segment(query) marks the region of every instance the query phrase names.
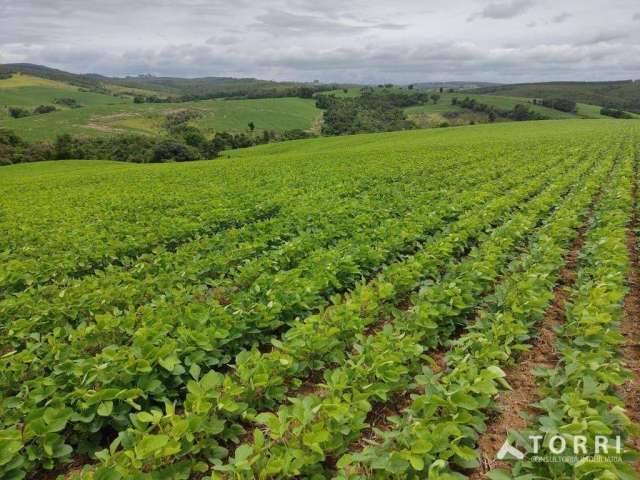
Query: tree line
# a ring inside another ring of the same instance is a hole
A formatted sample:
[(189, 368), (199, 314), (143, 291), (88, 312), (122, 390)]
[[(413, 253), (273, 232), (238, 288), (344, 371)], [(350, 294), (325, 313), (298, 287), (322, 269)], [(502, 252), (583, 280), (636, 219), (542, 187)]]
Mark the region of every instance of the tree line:
[(314, 137), (311, 133), (297, 129), (280, 132), (265, 130), (259, 134), (255, 134), (255, 125), (246, 132), (232, 133), (223, 131), (217, 132), (213, 138), (207, 138), (201, 130), (186, 123), (172, 123), (167, 125), (167, 133), (158, 137), (136, 134), (121, 134), (104, 137), (88, 137), (66, 134), (58, 135), (54, 141), (28, 142), (9, 129), (0, 129), (0, 165), (5, 165), (52, 160), (77, 159), (109, 159), (117, 161), (141, 163), (181, 162), (217, 158), (226, 150), (249, 147), (261, 144)]
[(482, 113), (486, 113), (490, 122), (495, 122), (498, 118), (502, 118), (516, 121), (539, 120), (547, 119), (548, 118), (532, 110), (527, 105), (521, 104), (517, 104), (510, 110), (500, 108), (480, 102), (470, 97), (466, 97), (461, 100), (456, 97), (453, 97), (451, 103), (455, 106)]
[(174, 97), (162, 97), (155, 95), (134, 95), (134, 103), (177, 103), (218, 99), (226, 99), (230, 100), (239, 99), (254, 99), (271, 98), (294, 97), (310, 99), (317, 93), (324, 92), (335, 89), (335, 85), (320, 85), (306, 86), (307, 85), (285, 88), (242, 89), (230, 91), (218, 92), (185, 94)]
[(377, 94), (371, 89), (363, 88), (360, 96), (351, 98), (341, 98), (331, 95), (316, 95), (316, 107), (324, 111), (324, 121), (322, 131), (323, 135), (346, 135), (353, 134), (404, 130), (418, 128), (415, 124), (407, 119), (403, 109), (410, 106), (425, 104), (431, 100), (435, 102), (440, 99), (440, 95), (435, 101), (429, 93), (393, 93)]

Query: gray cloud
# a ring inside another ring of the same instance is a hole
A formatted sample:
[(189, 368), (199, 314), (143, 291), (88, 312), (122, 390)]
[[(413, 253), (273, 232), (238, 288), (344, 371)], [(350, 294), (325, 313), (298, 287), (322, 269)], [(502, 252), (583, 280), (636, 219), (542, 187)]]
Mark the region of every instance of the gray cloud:
[(634, 21), (640, 21), (640, 12), (636, 13), (632, 17)]
[(366, 24), (355, 24), (342, 21), (338, 21), (317, 15), (299, 14), (291, 13), (280, 10), (271, 10), (256, 17), (257, 22), (252, 25), (253, 28), (278, 36), (285, 34), (305, 34), (316, 33), (326, 35), (336, 34), (343, 35), (361, 33), (370, 30), (402, 30), (406, 26), (392, 23)]
[(595, 35), (582, 40), (577, 40), (574, 44), (578, 46), (586, 46), (599, 44), (606, 43), (617, 42), (622, 40), (628, 37), (628, 34), (623, 32), (622, 33), (610, 32), (602, 32)]
[(564, 12), (557, 15), (552, 18), (552, 22), (557, 24), (565, 22), (567, 20), (573, 16), (568, 12)]
[(528, 10), (533, 7), (534, 3), (533, 0), (509, 0), (509, 1), (497, 3), (492, 3), (488, 5), (480, 11), (473, 14), (469, 17), (469, 22), (478, 18), (497, 19), (503, 20), (506, 19), (511, 19), (524, 13)]
[(213, 36), (207, 39), (205, 42), (208, 45), (232, 45), (237, 43), (241, 41), (241, 37), (229, 34), (230, 35), (223, 35)]
[[(406, 0), (396, 3), (368, 0), (327, 0), (320, 2), (309, 0), (236, 0), (232, 6), (225, 0), (51, 0), (0, 0), (0, 62), (33, 62), (73, 71), (120, 75), (145, 73), (180, 76), (251, 76), (268, 79), (411, 83), (434, 80), (478, 80), (512, 82), (540, 80), (597, 80), (640, 77), (640, 32), (629, 24), (637, 10), (636, 0), (564, 0), (560, 5), (549, 0), (431, 0), (426, 7), (424, 0)], [(602, 12), (606, 6), (608, 28), (602, 32)], [(499, 21), (476, 21), (470, 29), (469, 14), (476, 19), (491, 19)]]

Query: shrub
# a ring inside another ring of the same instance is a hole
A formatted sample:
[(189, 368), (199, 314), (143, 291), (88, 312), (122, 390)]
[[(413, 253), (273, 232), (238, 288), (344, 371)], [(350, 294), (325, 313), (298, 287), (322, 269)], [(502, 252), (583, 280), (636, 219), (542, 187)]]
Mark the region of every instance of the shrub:
[(9, 109), (9, 113), (11, 117), (16, 118), (21, 118), (26, 117), (32, 115), (30, 114), (32, 113), (25, 109), (18, 107), (10, 107)]
[(0, 145), (5, 145), (9, 146), (14, 147), (20, 146), (26, 143), (14, 132), (10, 130), (0, 128)]
[(43, 114), (50, 113), (57, 110), (55, 106), (49, 105), (40, 105), (34, 109), (34, 114)]
[(632, 115), (624, 111), (612, 108), (608, 108), (606, 107), (601, 109), (600, 113), (602, 115), (620, 119), (632, 119), (633, 117)]
[(78, 103), (76, 99), (72, 98), (64, 97), (65, 98), (60, 98), (54, 99), (54, 103), (58, 105), (65, 106), (69, 108), (80, 108), (83, 106), (82, 105)]
[(309, 132), (299, 129), (288, 130), (284, 131), (278, 139), (281, 140), (296, 140), (301, 139), (312, 138), (316, 136)]
[(171, 130), (175, 128), (185, 124), (194, 119), (198, 118), (202, 115), (199, 111), (195, 110), (180, 110), (173, 112), (169, 113), (165, 116), (165, 120), (164, 124), (167, 129)]
[(21, 149), (17, 149), (14, 153), (13, 159), (13, 163), (27, 163), (54, 160), (56, 159), (56, 153), (55, 146), (49, 142), (39, 142), (27, 146)]

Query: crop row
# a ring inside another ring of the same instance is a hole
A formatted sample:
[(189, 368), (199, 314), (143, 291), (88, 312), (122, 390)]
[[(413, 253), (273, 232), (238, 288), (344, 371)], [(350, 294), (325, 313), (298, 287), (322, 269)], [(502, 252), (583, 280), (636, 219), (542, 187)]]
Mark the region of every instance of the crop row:
[[(590, 177), (585, 184), (571, 195), (548, 223), (541, 227), (525, 253), (510, 265), (508, 274), (499, 285), (466, 333), (452, 342), (445, 358), (446, 366), (443, 372), (435, 373), (427, 366), (416, 379), (417, 392), (400, 418), (388, 419), (392, 427), (390, 431), (378, 431), (378, 440), (361, 451), (344, 455), (338, 462), (339, 478), (360, 478), (363, 474), (377, 478), (404, 478), (422, 474), (431, 478), (446, 479), (465, 478), (460, 471), (478, 466), (476, 443), (479, 433), (484, 430), (487, 420), (485, 413), (490, 407), (499, 388), (507, 387), (502, 368), (514, 361), (518, 351), (526, 349), (553, 296), (552, 292), (567, 253), (577, 233), (577, 228), (583, 223), (590, 204), (613, 162), (613, 156), (609, 156), (598, 166), (596, 174)], [(618, 179), (621, 170), (617, 169), (614, 179)]]
[[(47, 183), (18, 187), (15, 192), (7, 192), (4, 202), (12, 215), (2, 223), (2, 230), (7, 232), (0, 247), (0, 260), (6, 266), (0, 274), (0, 291), (4, 294), (73, 275), (83, 275), (113, 264), (128, 264), (142, 254), (154, 252), (158, 248), (174, 249), (185, 242), (265, 216), (271, 216), (299, 201), (302, 205), (321, 207), (337, 199), (354, 195), (379, 183), (388, 185), (388, 173), (384, 167), (352, 182), (337, 181), (339, 172), (330, 172), (320, 177), (306, 176), (299, 184), (287, 176), (277, 176), (278, 172), (269, 172), (267, 186), (258, 178), (237, 180), (226, 185), (189, 175), (182, 179), (166, 178), (164, 172), (159, 172), (150, 190), (147, 181), (142, 189), (133, 189), (136, 179), (144, 172), (134, 172), (131, 178), (119, 176), (117, 182), (111, 182), (108, 189), (102, 186), (103, 178), (94, 179), (86, 185)], [(34, 208), (25, 209), (23, 197), (28, 191), (34, 198), (45, 197), (47, 202), (35, 202)], [(435, 173), (431, 165), (421, 172), (415, 167), (407, 171), (415, 175)], [(452, 163), (452, 159), (444, 158), (444, 165)]]
[[(631, 266), (626, 241), (633, 209), (632, 182), (634, 178), (633, 151), (629, 151), (619, 177), (607, 190), (595, 213), (593, 225), (586, 239), (577, 275), (578, 280), (566, 309), (566, 322), (560, 326), (557, 344), (559, 359), (557, 368), (540, 371), (542, 401), (536, 405), (543, 413), (529, 431), (518, 433), (516, 437), (524, 451), (535, 452), (529, 436), (544, 434), (534, 455), (551, 458), (558, 455), (559, 438), (564, 439), (568, 454), (577, 457), (571, 462), (533, 462), (529, 458), (515, 465), (511, 475), (501, 470), (492, 471), (492, 479), (517, 478), (531, 475), (546, 478), (638, 478), (632, 464), (637, 458), (625, 444), (638, 431), (625, 413), (625, 405), (617, 390), (629, 376), (620, 353), (624, 338), (620, 332), (620, 323), (623, 317), (623, 301), (628, 289), (626, 278)], [(578, 436), (583, 439), (580, 447), (576, 448)]]
[[(564, 178), (534, 201), (530, 207), (499, 229), (468, 258), (451, 269), (452, 277), (445, 276), (442, 281), (425, 288), (408, 313), (382, 329), (378, 335), (361, 339), (345, 366), (324, 374), (324, 386), (317, 393), (294, 399), (275, 413), (265, 413), (255, 417), (269, 433), (261, 439), (259, 429), (254, 430), (254, 442), (236, 453), (230, 463), (216, 469), (246, 475), (253, 474), (286, 476), (322, 474), (322, 463), (329, 456), (336, 458), (345, 453), (354, 441), (369, 427), (368, 416), (373, 410), (376, 402), (397, 401), (393, 396), (408, 389), (415, 374), (419, 372), (419, 364), (425, 351), (446, 340), (453, 332), (452, 323), (464, 322), (467, 314), (475, 308), (485, 294), (492, 289), (496, 278), (502, 273), (517, 246), (537, 224), (547, 211), (560, 201), (562, 194), (580, 178), (585, 166)], [(450, 290), (452, 279), (459, 279), (466, 288), (458, 292)], [(467, 304), (455, 301), (459, 293), (467, 300)], [(444, 315), (442, 311), (447, 308), (450, 315)], [(479, 272), (485, 273), (480, 278), (476, 276)]]
[(152, 222), (148, 224), (127, 219), (102, 224), (99, 219), (94, 222), (93, 230), (81, 232), (86, 238), (78, 240), (80, 233), (72, 229), (64, 230), (57, 229), (45, 231), (50, 242), (55, 245), (75, 243), (74, 247), (56, 251), (44, 239), (28, 237), (32, 233), (43, 234), (37, 229), (27, 230), (23, 227), (10, 227), (13, 231), (18, 230), (24, 242), (22, 247), (0, 251), (0, 259), (5, 267), (0, 275), (0, 290), (4, 295), (16, 292), (69, 275), (83, 275), (111, 264), (125, 262), (130, 258), (148, 252), (161, 245), (170, 248), (203, 235), (238, 226), (274, 215), (278, 210), (277, 206), (266, 203), (253, 206), (236, 205), (231, 208), (209, 208), (198, 214), (183, 212), (178, 209), (154, 218), (157, 207), (149, 204), (147, 211)]
[[(455, 256), (463, 252), (456, 245), (463, 245), (500, 218), (509, 218), (511, 208), (521, 202), (526, 190), (531, 194), (570, 165), (564, 165), (549, 172), (549, 176), (538, 180), (521, 191), (490, 203), (480, 211), (470, 212), (449, 232), (426, 247), (424, 255), (418, 254), (408, 263), (380, 281), (364, 286), (346, 302), (330, 308), (324, 316), (319, 316), (294, 326), (272, 352), (260, 355), (257, 351), (247, 352), (246, 356), (238, 358), (234, 374), (221, 376), (210, 372), (198, 382), (191, 382), (185, 405), (186, 413), (183, 420), (193, 423), (200, 420), (198, 428), (211, 439), (209, 447), (200, 435), (197, 443), (173, 455), (184, 464), (196, 452), (210, 457), (222, 453), (217, 442), (211, 441), (217, 433), (208, 430), (212, 424), (222, 426), (212, 418), (231, 420), (242, 417), (260, 423), (265, 421), (265, 414), (258, 415), (250, 409), (244, 413), (242, 404), (258, 407), (266, 401), (283, 401), (283, 386), (312, 370), (322, 366), (321, 360), (339, 365), (324, 375), (329, 389), (362, 389), (361, 383), (371, 383), (371, 375), (363, 375), (363, 368), (358, 368), (358, 358), (370, 360), (367, 355), (381, 350), (388, 355), (390, 346), (406, 354), (420, 355), (421, 349), (414, 343), (417, 337), (401, 333), (401, 329), (389, 336), (386, 330), (375, 336), (376, 341), (366, 344), (373, 352), (361, 352), (356, 348), (348, 357), (343, 354), (345, 348), (351, 343), (388, 308), (417, 284), (428, 279), (434, 280), (447, 265), (456, 266)], [(129, 468), (138, 468), (150, 461), (166, 461), (156, 450), (143, 459), (136, 458), (129, 462), (126, 449), (107, 460), (107, 464), (123, 473)], [(177, 431), (171, 427), (179, 422), (179, 417), (165, 416), (156, 409), (157, 421), (143, 424), (147, 431), (159, 430), (174, 442)], [(537, 220), (550, 205), (550, 200), (544, 193), (522, 206), (532, 213), (527, 219), (535, 225)], [(132, 449), (141, 441), (154, 436), (131, 430), (120, 436), (123, 442), (133, 444)], [(549, 196), (555, 200), (579, 173), (575, 173), (566, 179), (566, 184), (550, 188)], [(295, 407), (281, 406), (279, 413), (301, 405), (308, 405), (313, 397), (301, 392), (299, 399), (291, 401)], [(504, 238), (500, 234), (515, 233), (505, 225), (514, 225), (524, 228), (521, 224), (508, 222), (488, 237)], [(308, 425), (310, 431), (299, 432), (298, 439), (308, 438), (321, 422), (314, 416), (315, 421)], [(396, 373), (392, 365), (380, 370), (380, 382), (387, 374), (392, 376)], [(241, 458), (250, 446), (242, 445), (235, 450), (234, 459)], [(361, 395), (384, 396), (383, 390), (366, 389)], [(256, 463), (257, 471), (274, 474), (279, 472)], [(351, 410), (356, 410), (359, 403), (345, 397), (342, 402), (351, 404)], [(183, 446), (195, 432), (190, 431), (180, 437)], [(337, 400), (330, 393), (325, 397), (327, 402), (335, 404)], [(337, 427), (334, 435), (344, 431), (348, 423)], [(415, 324), (413, 319), (406, 319), (405, 328)], [(283, 421), (281, 429), (288, 430), (289, 424)], [(403, 371), (403, 361), (394, 367)], [(327, 439), (327, 443), (336, 444), (336, 438)], [(389, 358), (399, 360), (392, 354), (385, 363), (392, 363)], [(221, 438), (230, 433), (221, 430)], [(586, 169), (586, 165), (580, 165), (578, 171)], [(397, 382), (394, 387), (402, 386), (403, 382)], [(274, 442), (273, 448), (278, 449), (278, 442)], [(295, 423), (300, 418), (288, 420)], [(290, 452), (297, 452), (293, 445)], [(314, 330), (316, 337), (309, 336)]]
[[(228, 230), (212, 237), (203, 237), (180, 247), (176, 252), (159, 251), (137, 258), (134, 264), (121, 267), (111, 266), (103, 273), (28, 290), (4, 300), (0, 305), (1, 316), (12, 320), (8, 341), (16, 347), (35, 332), (51, 332), (57, 329), (94, 321), (96, 315), (122, 310), (132, 310), (161, 296), (172, 301), (191, 302), (194, 297), (206, 296), (214, 286), (219, 294), (223, 283), (226, 291), (249, 285), (259, 276), (266, 279), (280, 271), (291, 269), (312, 252), (328, 247), (336, 247), (336, 242), (352, 235), (356, 228), (360, 237), (368, 235), (374, 237), (375, 230), (382, 222), (398, 222), (398, 218), (416, 208), (423, 208), (443, 196), (452, 195), (452, 184), (457, 189), (474, 186), (473, 177), (452, 176), (439, 181), (432, 179), (432, 188), (424, 192), (424, 181), (409, 182), (393, 190), (387, 185), (380, 185), (352, 198), (323, 201), (316, 197), (305, 199), (322, 210), (310, 218), (309, 206), (291, 209), (287, 214), (250, 224), (242, 228)], [(451, 216), (456, 215), (456, 207), (447, 207)], [(348, 241), (343, 241), (343, 247), (349, 245)], [(61, 337), (68, 333), (62, 330)]]
[[(318, 296), (320, 289), (339, 288), (340, 285), (331, 285), (327, 277), (333, 273), (327, 270), (316, 272), (312, 267), (321, 263), (322, 259), (332, 267), (334, 272), (344, 271), (342, 282), (346, 274), (355, 278), (377, 267), (379, 261), (405, 252), (407, 246), (411, 247), (421, 235), (428, 235), (431, 230), (456, 217), (447, 201), (443, 200), (417, 209), (402, 220), (394, 220), (377, 228), (375, 234), (353, 235), (360, 245), (353, 243), (345, 243), (342, 248), (331, 251), (318, 250), (318, 255), (305, 258), (303, 266), (271, 275), (262, 275), (253, 284), (251, 289), (239, 292), (240, 301), (234, 301), (233, 297), (227, 296), (227, 305), (222, 305), (218, 299), (212, 297), (206, 301), (194, 303), (192, 294), (170, 300), (165, 298), (150, 307), (120, 314), (98, 315), (95, 325), (89, 318), (86, 324), (82, 321), (77, 329), (65, 328), (63, 324), (47, 321), (43, 330), (50, 331), (40, 338), (40, 331), (33, 327), (47, 312), (47, 304), (40, 315), (29, 315), (21, 321), (14, 319), (9, 325), (8, 341), (19, 336), (31, 341), (26, 348), (16, 352), (4, 363), (7, 381), (5, 385), (18, 384), (21, 377), (9, 375), (14, 365), (18, 368), (29, 367), (28, 374), (33, 376), (39, 363), (46, 369), (51, 363), (52, 358), (59, 363), (68, 352), (67, 341), (71, 342), (76, 350), (93, 350), (108, 341), (113, 345), (147, 334), (142, 328), (147, 325), (157, 331), (165, 316), (171, 315), (175, 318), (175, 311), (182, 311), (185, 315), (180, 319), (184, 325), (190, 317), (202, 322), (207, 321), (214, 327), (213, 321), (209, 317), (220, 316), (212, 336), (218, 338), (220, 347), (227, 344), (232, 335), (221, 336), (225, 329), (237, 329), (235, 337), (245, 341), (250, 331), (249, 316), (277, 321), (294, 308), (303, 308), (302, 312), (308, 311), (324, 301), (326, 296)], [(300, 299), (293, 297), (297, 293), (294, 287), (296, 283), (303, 285), (308, 298), (302, 307)], [(465, 193), (461, 203), (452, 208), (459, 209), (473, 202), (473, 196)], [(390, 234), (400, 226), (404, 229), (404, 234), (400, 236)], [(215, 346), (209, 338), (209, 352), (213, 351)], [(121, 331), (113, 331), (118, 327), (127, 329), (125, 336)], [(274, 304), (278, 295), (283, 297), (278, 306)], [(211, 356), (209, 365), (215, 365), (215, 359)], [(255, 306), (263, 311), (252, 312)], [(86, 297), (80, 296), (76, 301), (80, 302)], [(35, 360), (46, 355), (40, 363)], [(63, 309), (65, 304), (61, 303), (58, 308)], [(462, 188), (467, 182), (460, 182)], [(218, 292), (222, 285), (217, 284)], [(59, 350), (50, 346), (58, 346)]]
[[(173, 250), (180, 245), (228, 228), (275, 215), (281, 208), (289, 203), (292, 195), (299, 196), (301, 201), (312, 203), (338, 199), (359, 194), (375, 183), (375, 177), (358, 182), (319, 186), (300, 193), (296, 187), (270, 195), (267, 200), (251, 191), (250, 182), (240, 192), (237, 185), (224, 191), (219, 185), (199, 184), (198, 177), (189, 177), (188, 195), (176, 189), (182, 182), (153, 183), (153, 190), (143, 189), (134, 193), (128, 192), (130, 181), (123, 179), (107, 190), (98, 183), (90, 185), (96, 192), (88, 192), (84, 189), (64, 191), (57, 184), (49, 190), (46, 185), (40, 185), (43, 191), (34, 194), (46, 196), (54, 205), (48, 204), (45, 212), (23, 211), (12, 204), (12, 218), (4, 222), (8, 235), (0, 252), (0, 257), (7, 266), (0, 279), (0, 289), (15, 292), (28, 287), (54, 280), (63, 280), (68, 276), (80, 276), (112, 265), (127, 265), (141, 255), (163, 249)], [(52, 212), (53, 208), (59, 209), (65, 216), (60, 219), (58, 211)], [(52, 217), (57, 223), (51, 224)]]
[[(54, 463), (58, 457), (50, 454), (41, 443), (56, 437), (58, 442), (63, 438), (78, 445), (80, 451), (89, 448), (92, 442), (100, 442), (100, 432), (107, 425), (117, 431), (123, 430), (131, 421), (128, 413), (142, 407), (137, 403), (148, 395), (156, 404), (187, 381), (189, 376), (199, 378), (197, 360), (214, 356), (216, 350), (212, 342), (220, 328), (209, 324), (205, 332), (197, 325), (184, 324), (177, 329), (177, 340), (184, 340), (181, 348), (166, 340), (173, 328), (166, 319), (166, 331), (158, 328), (164, 324), (156, 322), (146, 330), (133, 325), (132, 343), (106, 349), (92, 357), (81, 337), (71, 339), (69, 346), (63, 346), (47, 359), (49, 364), (57, 364), (53, 374), (47, 377), (37, 377), (24, 383), (20, 393), (4, 401), (11, 407), (5, 419), (25, 422), (27, 449), (44, 465)], [(521, 181), (529, 167), (523, 167), (515, 179), (506, 179), (487, 184), (480, 191), (461, 197), (470, 204), (484, 196), (500, 194), (511, 184)], [(63, 436), (56, 433), (60, 430), (33, 430), (28, 427), (35, 416), (60, 419), (65, 429), (67, 422), (75, 428)], [(98, 322), (96, 335), (91, 338), (109, 345), (128, 337), (116, 328), (113, 335), (102, 335), (118, 325), (112, 326)], [(544, 180), (537, 180), (533, 185), (520, 188), (522, 192), (498, 203), (503, 210), (509, 203), (514, 206), (543, 185)], [(481, 232), (485, 225), (477, 216), (484, 209), (480, 207), (466, 217)], [(433, 213), (425, 212), (423, 218), (416, 218), (416, 226), (423, 230), (434, 221)], [(212, 334), (205, 345), (193, 345), (193, 336), (202, 332), (205, 336), (208, 332)], [(7, 358), (17, 368), (27, 363), (17, 354)], [(144, 343), (151, 332), (156, 335), (155, 354), (148, 350), (154, 343)], [(244, 319), (229, 324), (237, 329), (251, 328)], [(545, 178), (550, 179), (562, 169), (548, 171)], [(533, 172), (543, 170), (546, 164), (541, 162)], [(460, 239), (458, 249), (465, 249), (465, 239)], [(30, 413), (25, 417), (15, 415), (19, 411)], [(450, 238), (454, 240), (459, 233), (454, 230)], [(48, 398), (46, 407), (37, 407)], [(73, 410), (64, 405), (68, 402), (74, 406)], [(68, 454), (67, 443), (62, 451)], [(178, 359), (176, 352), (184, 356)], [(210, 323), (212, 318), (203, 318)], [(56, 348), (52, 341), (49, 347)]]

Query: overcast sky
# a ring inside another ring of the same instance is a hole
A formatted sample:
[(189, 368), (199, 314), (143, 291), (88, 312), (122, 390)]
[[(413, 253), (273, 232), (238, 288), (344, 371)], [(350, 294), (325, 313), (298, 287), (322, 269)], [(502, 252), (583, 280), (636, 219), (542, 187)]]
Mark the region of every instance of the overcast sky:
[(404, 82), (462, 80), (509, 82), (571, 79), (588, 80), (640, 78), (640, 2), (636, 0), (366, 0), (254, 0), (0, 0), (0, 63), (33, 62), (76, 72), (118, 75), (147, 73), (180, 76), (250, 76), (268, 79), (313, 80), (351, 82)]

